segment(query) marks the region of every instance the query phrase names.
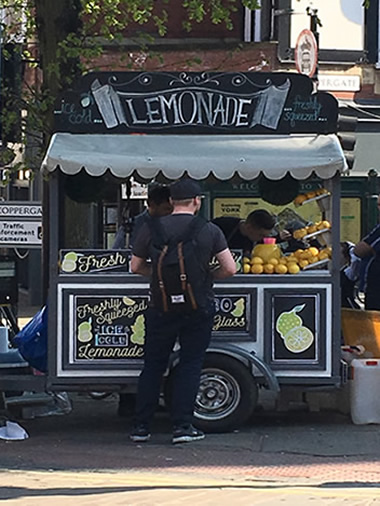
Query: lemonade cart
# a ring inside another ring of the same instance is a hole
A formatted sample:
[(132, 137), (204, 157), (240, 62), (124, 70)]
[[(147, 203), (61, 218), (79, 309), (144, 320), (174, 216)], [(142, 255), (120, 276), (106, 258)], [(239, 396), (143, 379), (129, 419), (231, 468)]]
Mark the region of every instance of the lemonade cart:
[[(186, 175), (201, 182), (206, 195), (202, 211), (207, 218), (224, 215), (244, 216), (252, 209), (269, 205), (259, 192), (262, 181), (273, 183), (274, 193), (284, 194), (285, 180), (290, 177), (297, 192), (278, 214), (286, 224), (286, 218), (300, 216), (302, 226), (294, 230), (305, 247), (265, 260), (259, 255), (243, 259), (240, 251), (234, 251), (239, 271), (233, 278), (216, 283), (216, 313), (211, 346), (206, 355), (195, 413), (198, 425), (208, 430), (228, 430), (245, 422), (255, 409), (262, 387), (278, 393), (283, 385), (318, 388), (340, 386), (339, 212), (340, 174), (345, 168), (344, 157), (336, 136), (337, 102), (327, 93), (313, 93), (311, 80), (297, 73), (126, 73), (91, 73), (83, 77), (75, 88), (62, 96), (55, 111), (56, 127), (42, 166), (49, 176), (49, 372), (44, 380), (51, 390), (91, 390), (133, 392), (142, 366), (146, 311), (149, 299), (149, 281), (129, 271), (130, 249), (111, 250), (112, 242), (121, 207), (133, 208), (132, 181), (143, 184), (154, 179), (169, 182)], [(170, 381), (178, 359), (174, 349), (163, 389), (164, 395), (170, 395)], [(311, 239), (318, 240), (319, 246), (312, 246)]]

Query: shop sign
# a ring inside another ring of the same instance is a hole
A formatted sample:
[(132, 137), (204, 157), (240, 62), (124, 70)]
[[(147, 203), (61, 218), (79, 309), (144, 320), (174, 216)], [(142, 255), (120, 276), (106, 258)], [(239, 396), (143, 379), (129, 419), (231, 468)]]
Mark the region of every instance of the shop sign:
[(55, 131), (75, 133), (148, 133), (197, 134), (221, 133), (236, 134), (335, 133), (337, 128), (338, 105), (334, 97), (325, 93), (313, 93), (313, 83), (307, 76), (293, 73), (191, 72), (99, 72), (88, 74), (79, 80), (73, 91), (64, 93), (56, 104), (54, 112), (55, 122)]
[(40, 246), (42, 241), (42, 227), (40, 222), (21, 221), (5, 220), (0, 222), (0, 245), (5, 246), (16, 246), (24, 248), (27, 248), (31, 246)]
[(84, 275), (102, 273), (122, 273), (129, 272), (129, 268), (131, 255), (131, 250), (126, 249), (124, 250), (61, 250), (59, 257), (59, 270), (60, 274), (67, 274)]
[(128, 359), (141, 359), (143, 355), (143, 347), (145, 340), (145, 312), (148, 307), (148, 296), (117, 296), (76, 295), (74, 299), (74, 330), (75, 353), (74, 362), (91, 361), (108, 361)]
[(215, 299), (216, 307), (216, 312), (213, 329), (214, 332), (229, 332), (227, 333), (239, 332), (248, 333), (249, 329), (249, 320), (248, 316), (249, 312), (249, 305), (250, 299), (248, 294), (221, 295), (217, 294)]

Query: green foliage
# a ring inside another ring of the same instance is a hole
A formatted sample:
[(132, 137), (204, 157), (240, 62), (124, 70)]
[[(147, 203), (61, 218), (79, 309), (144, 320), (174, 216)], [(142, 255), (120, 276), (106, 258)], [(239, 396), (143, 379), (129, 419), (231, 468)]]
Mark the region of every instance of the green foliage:
[[(3, 103), (1, 114), (3, 131), (10, 131), (15, 122), (20, 120), (16, 109), (22, 109), (21, 124), (21, 145), (32, 142), (37, 160), (24, 160), (27, 166), (39, 167), (41, 151), (51, 135), (52, 113), (56, 96), (64, 89), (68, 89), (78, 75), (95, 69), (94, 61), (98, 61), (107, 46), (121, 47), (127, 36), (137, 49), (120, 52), (119, 62), (127, 69), (136, 68), (137, 63), (142, 69), (148, 57), (156, 60), (159, 64), (163, 64), (163, 55), (152, 49), (155, 40), (165, 36), (172, 6), (181, 4), (186, 16), (182, 26), (190, 32), (194, 25), (208, 19), (215, 24), (222, 24), (229, 29), (233, 28), (232, 15), (242, 6), (252, 9), (260, 8), (258, 0), (158, 0), (0, 0), (0, 11), (4, 14), (0, 21), (3, 48), (9, 42), (16, 42), (23, 64), (21, 77), (26, 76), (22, 86), (22, 93), (15, 97), (12, 88), (4, 89), (7, 99)], [(6, 156), (3, 148), (3, 156), (0, 160), (0, 166), (12, 162), (12, 157)], [(201, 64), (200, 57), (194, 57), (188, 64)], [(126, 32), (127, 27), (134, 27), (130, 32)], [(3, 57), (8, 58), (5, 50)]]

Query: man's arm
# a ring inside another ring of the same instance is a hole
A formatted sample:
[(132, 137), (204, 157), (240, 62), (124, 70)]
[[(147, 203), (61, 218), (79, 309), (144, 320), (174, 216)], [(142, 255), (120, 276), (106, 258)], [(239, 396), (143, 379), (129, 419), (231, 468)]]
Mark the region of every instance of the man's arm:
[(354, 248), (353, 253), (357, 256), (361, 258), (374, 255), (375, 253), (374, 249), (369, 244), (364, 241), (360, 241)]
[(219, 267), (216, 270), (212, 271), (213, 277), (215, 279), (223, 279), (232, 276), (236, 273), (236, 264), (229, 249), (228, 248), (220, 252), (215, 255), (219, 263)]
[(150, 277), (152, 273), (151, 265), (149, 264), (148, 263), (146, 259), (138, 257), (139, 256), (132, 255), (131, 262), (131, 269), (132, 273), (139, 274), (143, 276)]

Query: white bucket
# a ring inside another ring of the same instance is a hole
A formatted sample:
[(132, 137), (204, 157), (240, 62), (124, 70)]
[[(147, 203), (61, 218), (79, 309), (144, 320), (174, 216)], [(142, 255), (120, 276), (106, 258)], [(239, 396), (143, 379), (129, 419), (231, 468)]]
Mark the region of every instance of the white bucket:
[(365, 359), (354, 359), (351, 364), (352, 370), (352, 378), (350, 394), (351, 417), (354, 424), (380, 424), (380, 359), (370, 358)]
[(9, 351), (8, 332), (8, 328), (6, 327), (0, 327), (0, 353), (6, 353)]

